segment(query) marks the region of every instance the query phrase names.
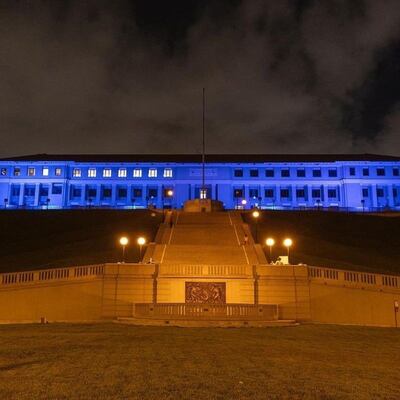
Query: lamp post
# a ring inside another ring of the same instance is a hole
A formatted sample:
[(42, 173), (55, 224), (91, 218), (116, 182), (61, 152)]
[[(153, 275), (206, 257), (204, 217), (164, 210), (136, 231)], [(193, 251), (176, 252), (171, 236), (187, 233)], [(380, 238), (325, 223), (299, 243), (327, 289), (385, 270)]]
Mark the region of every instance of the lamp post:
[(125, 263), (125, 251), (126, 247), (129, 242), (129, 239), (126, 237), (124, 236), (119, 239), (120, 246), (121, 244), (122, 248), (122, 263)]
[(269, 252), (270, 264), (272, 261), (272, 247), (275, 243), (275, 240), (272, 238), (267, 238), (266, 240), (266, 244), (269, 248)]
[(292, 239), (288, 238), (286, 238), (287, 239), (284, 239), (283, 244), (287, 249), (287, 251), (288, 261), (290, 265), (289, 257), (290, 253), (289, 255), (289, 250), (293, 243)]
[(242, 199), (241, 201), (242, 207), (244, 210), (247, 203), (247, 200), (245, 199)]
[(137, 242), (139, 246), (139, 261), (141, 261), (142, 257), (142, 248), (145, 244), (146, 243), (146, 239), (143, 237), (139, 237), (137, 240)]
[(252, 212), (252, 215), (255, 220), (256, 228), (256, 242), (258, 242), (258, 219), (260, 215), (259, 211), (256, 210)]

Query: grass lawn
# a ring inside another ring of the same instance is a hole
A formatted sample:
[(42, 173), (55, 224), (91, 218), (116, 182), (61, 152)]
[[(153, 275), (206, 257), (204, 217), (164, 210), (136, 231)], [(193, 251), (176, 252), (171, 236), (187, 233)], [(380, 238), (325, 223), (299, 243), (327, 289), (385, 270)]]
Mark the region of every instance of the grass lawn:
[(139, 257), (139, 249), (135, 242), (136, 238), (140, 235), (145, 236), (149, 242), (154, 239), (158, 226), (162, 219), (162, 214), (143, 210), (128, 211), (116, 210), (88, 210), (10, 211), (0, 211), (0, 272), (69, 266), (119, 261), (121, 254), (121, 249), (118, 240), (121, 235), (127, 235), (131, 240), (131, 244), (127, 249), (127, 261), (137, 262)]
[[(400, 273), (400, 213), (388, 217), (384, 214), (368, 215), (349, 213), (306, 211), (299, 212), (293, 211), (263, 211), (259, 217), (258, 226), (258, 241), (264, 245), (266, 237), (274, 237), (277, 243), (273, 250), (275, 256), (286, 254), (286, 249), (280, 245), (285, 237), (291, 237), (294, 242), (291, 252), (291, 260), (295, 263), (305, 263), (311, 265), (358, 270), (392, 273)], [(255, 223), (250, 213), (245, 213), (244, 217), (252, 226), (252, 230), (255, 235)]]
[(313, 325), (285, 328), (259, 328), (221, 329), (158, 327), (137, 327), (108, 323), (110, 324), (73, 325), (65, 324), (0, 326), (0, 399), (9, 399), (201, 399), (399, 399), (400, 387), (399, 373), (400, 331), (393, 329)]

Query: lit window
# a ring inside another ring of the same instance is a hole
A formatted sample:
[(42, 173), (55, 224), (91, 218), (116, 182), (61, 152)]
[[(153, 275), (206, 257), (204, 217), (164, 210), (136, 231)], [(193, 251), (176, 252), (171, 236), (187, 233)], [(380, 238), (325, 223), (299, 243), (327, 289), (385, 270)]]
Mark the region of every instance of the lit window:
[(1, 176), (6, 176), (7, 174), (7, 168), (1, 168)]
[(73, 171), (73, 177), (81, 177), (81, 169), (79, 168), (74, 168)]
[(105, 168), (103, 171), (103, 177), (111, 177), (112, 175), (112, 170), (109, 168)]
[(21, 174), (21, 169), (19, 167), (15, 167), (14, 170), (14, 176), (20, 176)]
[(61, 168), (56, 168), (55, 171), (55, 175), (57, 176), (61, 176), (61, 172), (62, 172)]
[(43, 167), (42, 171), (42, 175), (44, 176), (48, 176), (49, 174), (49, 168), (47, 167)]
[(96, 177), (96, 169), (94, 168), (89, 168), (88, 173), (88, 177)]
[(200, 192), (200, 199), (206, 199), (207, 197), (207, 189), (201, 189)]
[(28, 170), (28, 176), (35, 176), (35, 168), (31, 167), (29, 167)]
[(137, 168), (133, 170), (133, 177), (137, 178), (142, 177), (142, 170), (138, 168)]
[(123, 178), (127, 177), (127, 172), (126, 168), (120, 168), (118, 171), (118, 177), (123, 177)]
[(148, 177), (157, 177), (157, 169), (155, 168), (150, 168), (148, 172)]
[(171, 168), (166, 168), (165, 167), (163, 176), (166, 177), (171, 177), (173, 176), (173, 172)]

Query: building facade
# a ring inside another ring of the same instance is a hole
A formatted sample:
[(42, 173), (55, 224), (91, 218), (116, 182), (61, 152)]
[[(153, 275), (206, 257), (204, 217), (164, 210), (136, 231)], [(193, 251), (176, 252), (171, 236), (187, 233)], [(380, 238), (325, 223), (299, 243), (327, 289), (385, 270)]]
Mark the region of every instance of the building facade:
[(384, 156), (367, 154), (363, 155), (207, 155), (205, 170), (205, 192), (202, 191), (202, 171), (201, 156), (195, 155), (39, 155), (0, 159), (0, 202), (3, 209), (22, 208), (70, 208), (93, 207), (132, 208), (182, 208), (186, 200), (203, 197), (221, 201), (227, 209), (259, 207), (265, 209), (291, 209), (324, 208), (346, 209), (351, 211), (400, 210), (400, 157)]

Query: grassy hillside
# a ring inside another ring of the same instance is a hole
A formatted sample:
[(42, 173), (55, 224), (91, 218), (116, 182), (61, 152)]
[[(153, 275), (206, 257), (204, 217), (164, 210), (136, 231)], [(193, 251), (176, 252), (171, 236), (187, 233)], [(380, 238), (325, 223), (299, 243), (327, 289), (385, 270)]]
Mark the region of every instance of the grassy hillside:
[(399, 399), (398, 356), (400, 350), (399, 331), (394, 329), (317, 325), (309, 325), (287, 328), (256, 328), (226, 329), (210, 328), (138, 327), (110, 324), (78, 325), (51, 324), (39, 325), (0, 326), (0, 398), (9, 400), (62, 399), (138, 399), (142, 400), (189, 399), (240, 399), (245, 400), (279, 399), (347, 400), (368, 399)]
[(122, 252), (118, 240), (121, 235), (126, 235), (131, 239), (131, 244), (127, 249), (127, 261), (137, 262), (139, 255), (136, 239), (139, 235), (143, 235), (149, 241), (153, 240), (159, 224), (162, 219), (162, 214), (141, 210), (130, 211), (98, 210), (72, 210), (60, 211), (50, 210), (48, 211), (0, 211), (0, 272), (87, 264), (118, 261)]
[[(266, 237), (273, 237), (278, 242), (273, 251), (274, 256), (287, 254), (281, 243), (286, 236), (292, 238), (294, 242), (291, 252), (291, 261), (295, 263), (302, 262), (306, 264), (360, 270), (369, 270), (379, 272), (393, 272), (400, 273), (400, 218), (399, 214), (390, 216), (347, 213), (308, 211), (299, 212), (285, 211), (262, 211), (258, 221), (258, 241), (264, 245)], [(254, 220), (251, 213), (246, 213), (243, 218), (252, 225), (254, 235), (256, 230)]]

